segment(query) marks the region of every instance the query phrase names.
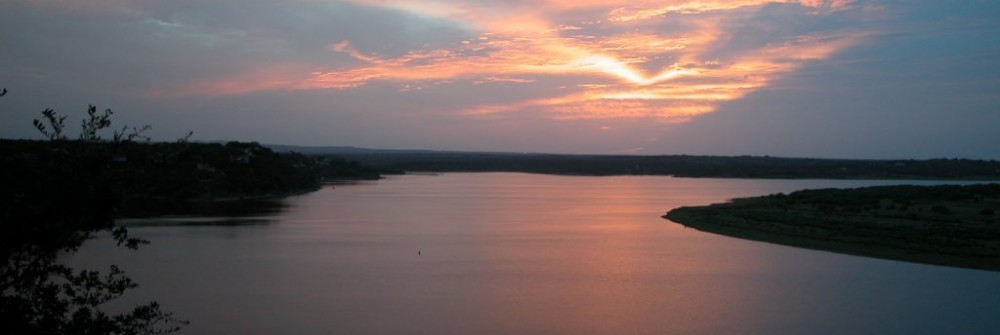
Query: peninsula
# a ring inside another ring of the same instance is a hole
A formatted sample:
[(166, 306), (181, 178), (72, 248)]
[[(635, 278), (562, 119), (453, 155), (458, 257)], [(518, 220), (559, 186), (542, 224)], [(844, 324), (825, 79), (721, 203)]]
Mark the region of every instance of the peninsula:
[(724, 203), (695, 207), (682, 207), (671, 210), (663, 218), (703, 231), (740, 238), (813, 249), (871, 257), (986, 270), (1000, 271), (1000, 217), (996, 212), (1000, 207), (1000, 183), (961, 186), (953, 185), (931, 186), (882, 186), (851, 189), (822, 189), (737, 199)]

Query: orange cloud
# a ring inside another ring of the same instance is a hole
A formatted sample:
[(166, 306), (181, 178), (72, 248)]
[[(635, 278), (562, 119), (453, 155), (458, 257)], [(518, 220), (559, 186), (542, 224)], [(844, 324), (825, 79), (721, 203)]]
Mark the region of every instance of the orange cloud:
[(466, 115), (475, 116), (514, 112), (531, 109), (546, 112), (559, 119), (652, 118), (671, 123), (685, 121), (694, 116), (712, 112), (720, 102), (738, 99), (749, 93), (765, 86), (782, 75), (796, 70), (810, 60), (823, 59), (844, 48), (857, 43), (866, 34), (843, 32), (839, 33), (799, 36), (774, 45), (768, 45), (742, 54), (727, 62), (706, 62), (699, 64), (689, 64), (685, 70), (692, 73), (689, 77), (677, 76), (678, 80), (670, 82), (654, 82), (668, 76), (643, 77), (612, 85), (601, 85), (589, 84), (581, 85), (585, 90), (577, 93), (555, 97), (518, 102), (506, 105), (493, 105), (473, 107), (462, 112)]
[[(825, 31), (800, 34), (779, 31), (760, 44), (730, 46), (740, 25), (768, 4), (781, 3), (798, 8), (803, 15), (844, 15), (855, 7), (853, 0), (789, 0), (609, 1), (579, 0), (517, 1), (501, 4), (471, 1), (354, 0), (361, 4), (401, 10), (421, 16), (454, 21), (479, 33), (478, 37), (456, 42), (450, 47), (411, 51), (395, 57), (383, 57), (355, 48), (349, 40), (328, 46), (332, 57), (349, 57), (354, 60), (350, 65), (287, 73), (271, 69), (246, 78), (193, 85), (188, 91), (240, 94), (260, 89), (351, 89), (376, 81), (400, 83), (402, 90), (411, 90), (428, 81), (468, 82), (479, 84), (498, 82), (537, 86), (539, 98), (499, 105), (474, 106), (460, 111), (465, 116), (479, 116), (521, 112), (543, 113), (557, 119), (651, 118), (666, 122), (680, 122), (701, 114), (712, 112), (719, 103), (740, 98), (801, 67), (808, 62), (825, 59), (862, 41), (869, 33), (861, 31)], [(542, 77), (586, 78), (586, 82), (567, 88), (547, 87)], [(670, 15), (670, 30), (660, 28), (664, 15)]]

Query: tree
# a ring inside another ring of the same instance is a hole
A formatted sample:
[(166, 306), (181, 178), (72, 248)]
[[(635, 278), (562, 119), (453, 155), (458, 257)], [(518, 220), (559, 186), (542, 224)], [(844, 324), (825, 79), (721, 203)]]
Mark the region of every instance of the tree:
[(3, 155), (0, 183), (5, 188), (0, 194), (0, 302), (0, 329), (11, 334), (158, 334), (174, 332), (187, 322), (175, 319), (171, 313), (162, 311), (156, 302), (138, 306), (126, 313), (112, 315), (101, 310), (101, 305), (119, 297), (137, 285), (115, 265), (105, 273), (71, 268), (59, 262), (59, 256), (77, 251), (83, 243), (102, 232), (110, 232), (120, 246), (133, 249), (146, 242), (129, 236), (125, 228), (115, 226), (113, 220), (121, 202), (121, 186), (117, 177), (122, 171), (115, 163), (114, 157), (120, 148), (139, 138), (148, 127), (136, 128), (125, 127), (114, 132), (111, 140), (105, 140), (97, 133), (111, 126), (111, 109), (98, 114), (96, 107), (90, 105), (78, 139), (70, 141), (64, 133), (65, 118), (49, 108), (42, 112), (43, 120), (34, 120), (34, 126), (50, 141), (22, 143), (27, 149), (15, 155)]

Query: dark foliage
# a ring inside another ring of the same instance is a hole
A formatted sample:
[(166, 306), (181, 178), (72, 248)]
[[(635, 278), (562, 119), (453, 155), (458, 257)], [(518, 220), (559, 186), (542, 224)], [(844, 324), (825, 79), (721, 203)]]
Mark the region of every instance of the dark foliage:
[[(186, 323), (161, 310), (156, 302), (138, 306), (126, 313), (113, 315), (100, 310), (102, 305), (118, 298), (137, 285), (114, 265), (105, 273), (75, 270), (58, 262), (61, 256), (73, 253), (97, 233), (110, 232), (120, 246), (134, 249), (146, 242), (128, 236), (127, 229), (114, 225), (114, 219), (122, 217), (173, 214), (193, 208), (209, 207), (214, 210), (246, 207), (271, 208), (268, 198), (317, 189), (323, 180), (331, 178), (379, 179), (378, 170), (338, 158), (276, 153), (256, 143), (188, 143), (186, 139), (173, 143), (149, 143), (142, 133), (150, 127), (135, 128), (123, 127), (112, 132), (111, 140), (104, 140), (98, 133), (111, 127), (112, 110), (101, 111), (90, 105), (77, 139), (70, 139), (65, 132), (66, 118), (47, 108), (33, 125), (48, 141), (0, 140), (0, 224), (0, 329), (9, 334), (153, 334), (174, 332)], [(221, 202), (224, 206), (206, 206)]]
[(922, 186), (906, 185), (866, 187), (850, 189), (821, 189), (797, 191), (793, 193), (734, 199), (728, 202), (706, 206), (674, 208), (664, 217), (695, 228), (727, 235), (802, 247), (908, 261), (1000, 271), (1000, 222), (993, 215), (993, 209), (1000, 201), (1000, 184)]
[[(923, 186), (911, 185), (876, 186), (851, 189), (820, 189), (804, 190), (793, 192), (782, 198), (786, 201), (796, 203), (824, 204), (858, 206), (876, 203), (881, 200), (887, 200), (907, 206), (913, 201), (918, 200), (945, 201), (981, 201), (985, 198), (1000, 198), (1000, 184), (976, 184), (963, 186), (949, 185)], [(778, 198), (776, 194), (767, 197)]]
[(683, 155), (661, 156), (576, 155), (530, 154), (457, 153), (356, 153), (343, 156), (379, 168), (408, 171), (449, 172), (519, 172), (576, 175), (671, 175), (681, 177), (761, 178), (877, 179), (973, 179), (993, 180), (1000, 179), (1000, 162), (962, 159), (904, 160), (853, 160), (741, 156), (737, 157), (689, 156)]
[(135, 248), (144, 241), (128, 237), (126, 229), (114, 226), (114, 220), (121, 198), (121, 168), (115, 165), (113, 158), (122, 145), (141, 134), (115, 133), (114, 142), (101, 142), (97, 132), (110, 126), (110, 110), (100, 113), (91, 105), (78, 140), (68, 140), (63, 132), (65, 119), (49, 109), (42, 113), (45, 121), (35, 120), (35, 127), (50, 139), (42, 150), (7, 152), (0, 154), (0, 182), (5, 188), (0, 194), (0, 297), (0, 329), (9, 334), (156, 334), (176, 331), (183, 322), (176, 320), (154, 302), (135, 307), (132, 311), (120, 314), (106, 314), (100, 306), (119, 297), (128, 289), (137, 286), (121, 270), (113, 265), (105, 275), (95, 271), (75, 270), (59, 262), (59, 257), (76, 251), (84, 242), (100, 232), (111, 232), (120, 246)]
[[(261, 205), (264, 200), (318, 189), (323, 181), (333, 179), (379, 179), (381, 171), (342, 158), (327, 156), (309, 156), (296, 153), (277, 153), (257, 143), (191, 143), (184, 141), (169, 143), (152, 143), (128, 141), (96, 142), (69, 141), (64, 139), (51, 141), (0, 140), (0, 153), (6, 157), (10, 173), (30, 173), (38, 163), (53, 161), (53, 155), (60, 151), (59, 147), (69, 147), (71, 151), (85, 151), (106, 152), (108, 162), (115, 172), (115, 196), (122, 201), (115, 214), (119, 217), (138, 217), (171, 214), (197, 214), (203, 209), (240, 206), (244, 204)], [(75, 173), (72, 169), (63, 173)]]

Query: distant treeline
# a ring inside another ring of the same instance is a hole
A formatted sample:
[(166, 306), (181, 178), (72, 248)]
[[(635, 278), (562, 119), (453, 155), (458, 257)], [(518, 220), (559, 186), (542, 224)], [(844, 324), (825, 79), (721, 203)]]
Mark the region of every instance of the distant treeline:
[(947, 179), (992, 180), (1000, 179), (1000, 161), (957, 159), (905, 160), (862, 160), (787, 158), (746, 156), (728, 157), (674, 155), (666, 156), (565, 155), (545, 154), (439, 153), (377, 153), (341, 154), (346, 158), (379, 168), (406, 171), (439, 172), (519, 172), (570, 175), (670, 175), (680, 177), (810, 179)]
[(59, 141), (0, 140), (0, 163), (3, 167), (3, 180), (12, 183), (44, 183), (48, 180), (56, 181), (90, 178), (91, 170), (114, 174), (108, 180), (113, 181), (122, 203), (121, 216), (154, 215), (165, 207), (182, 208), (198, 202), (263, 198), (299, 193), (317, 189), (325, 179), (378, 179), (383, 171), (335, 156), (310, 156), (294, 153), (277, 153), (256, 143), (196, 143), (180, 142), (168, 143)]

